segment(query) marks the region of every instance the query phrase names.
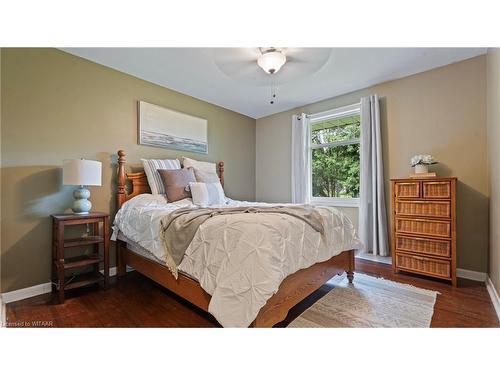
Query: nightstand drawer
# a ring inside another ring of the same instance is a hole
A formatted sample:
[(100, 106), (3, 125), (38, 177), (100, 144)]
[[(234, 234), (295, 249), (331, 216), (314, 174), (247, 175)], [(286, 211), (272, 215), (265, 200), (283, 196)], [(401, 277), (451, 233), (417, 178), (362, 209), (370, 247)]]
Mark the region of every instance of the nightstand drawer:
[(415, 201), (411, 200), (401, 201), (397, 200), (395, 206), (395, 210), (397, 215), (419, 216), (425, 216), (441, 218), (450, 218), (451, 214), (451, 205), (449, 201)]
[(420, 196), (421, 185), (420, 182), (398, 182), (394, 184), (394, 192), (396, 197), (399, 198), (419, 198)]
[(451, 235), (451, 223), (448, 221), (431, 220), (396, 217), (395, 221), (396, 231), (398, 233), (405, 233), (419, 235), (444, 237), (449, 238)]
[(451, 262), (446, 260), (434, 259), (421, 256), (417, 256), (404, 253), (400, 253), (396, 252), (396, 266), (401, 269), (428, 275), (433, 276), (444, 278), (451, 278)]
[(429, 255), (444, 257), (451, 257), (451, 241), (446, 240), (430, 239), (415, 237), (396, 235), (396, 250), (419, 253)]

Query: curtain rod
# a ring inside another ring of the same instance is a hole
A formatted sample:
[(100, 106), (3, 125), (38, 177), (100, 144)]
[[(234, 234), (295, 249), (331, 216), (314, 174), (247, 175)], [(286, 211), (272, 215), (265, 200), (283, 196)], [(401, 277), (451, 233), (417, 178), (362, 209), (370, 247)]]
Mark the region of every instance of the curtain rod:
[[(316, 117), (316, 116), (320, 117), (322, 114), (326, 114), (325, 115), (330, 112), (337, 111), (339, 111), (340, 114), (344, 108), (346, 111), (349, 110), (349, 107), (359, 106), (361, 103), (361, 101), (355, 103), (337, 108), (330, 110), (320, 112), (311, 114), (303, 114), (307, 117), (306, 118)], [(302, 113), (300, 113), (298, 114), (295, 115), (300, 119), (302, 117)]]

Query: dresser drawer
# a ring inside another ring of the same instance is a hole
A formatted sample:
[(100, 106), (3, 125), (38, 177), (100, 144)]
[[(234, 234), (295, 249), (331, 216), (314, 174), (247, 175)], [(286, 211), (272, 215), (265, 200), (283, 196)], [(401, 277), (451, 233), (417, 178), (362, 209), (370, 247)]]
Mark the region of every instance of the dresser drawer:
[(427, 198), (442, 199), (451, 198), (451, 185), (450, 181), (431, 181), (422, 183), (423, 187), (423, 198)]
[(414, 272), (422, 273), (423, 274), (445, 278), (451, 278), (451, 261), (430, 258), (402, 253), (396, 253), (396, 265), (398, 268)]
[(415, 237), (396, 235), (396, 250), (419, 253), (429, 255), (444, 257), (451, 257), (451, 241), (444, 240), (430, 239)]
[(395, 221), (396, 231), (398, 233), (405, 233), (419, 235), (436, 236), (441, 237), (445, 237), (449, 238), (451, 235), (451, 224), (449, 221), (445, 221), (421, 219), (406, 218), (396, 217)]
[(396, 197), (399, 198), (419, 198), (420, 196), (421, 185), (420, 182), (415, 181), (417, 182), (396, 182), (394, 186), (394, 192)]
[(395, 202), (395, 208), (396, 214), (400, 215), (419, 216), (426, 216), (442, 218), (450, 218), (451, 212), (451, 205), (449, 201), (399, 201), (399, 200)]

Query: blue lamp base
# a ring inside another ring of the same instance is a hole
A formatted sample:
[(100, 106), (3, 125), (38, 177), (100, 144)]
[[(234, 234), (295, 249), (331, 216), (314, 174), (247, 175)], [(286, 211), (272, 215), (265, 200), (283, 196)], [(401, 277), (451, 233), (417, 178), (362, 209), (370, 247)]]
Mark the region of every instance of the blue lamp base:
[(80, 214), (82, 215), (89, 214), (92, 206), (91, 202), (87, 199), (90, 197), (90, 191), (82, 186), (74, 191), (72, 196), (76, 199), (73, 203), (72, 210), (75, 214)]

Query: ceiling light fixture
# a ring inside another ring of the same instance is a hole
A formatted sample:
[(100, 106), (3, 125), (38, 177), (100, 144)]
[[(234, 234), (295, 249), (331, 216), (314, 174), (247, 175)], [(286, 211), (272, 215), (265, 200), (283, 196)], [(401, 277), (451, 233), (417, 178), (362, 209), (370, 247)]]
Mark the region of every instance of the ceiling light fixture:
[(272, 47), (265, 49), (260, 48), (261, 55), (258, 57), (257, 63), (268, 75), (269, 73), (271, 79), (270, 86), (271, 95), (269, 103), (271, 104), (275, 104), (277, 99), (276, 88), (276, 84), (274, 76), (283, 66), (287, 62), (286, 56), (281, 49)]
[(258, 65), (268, 74), (272, 75), (278, 72), (281, 68), (286, 62), (286, 56), (282, 51), (275, 48), (270, 48), (261, 52), (263, 53), (261, 55), (257, 61)]

